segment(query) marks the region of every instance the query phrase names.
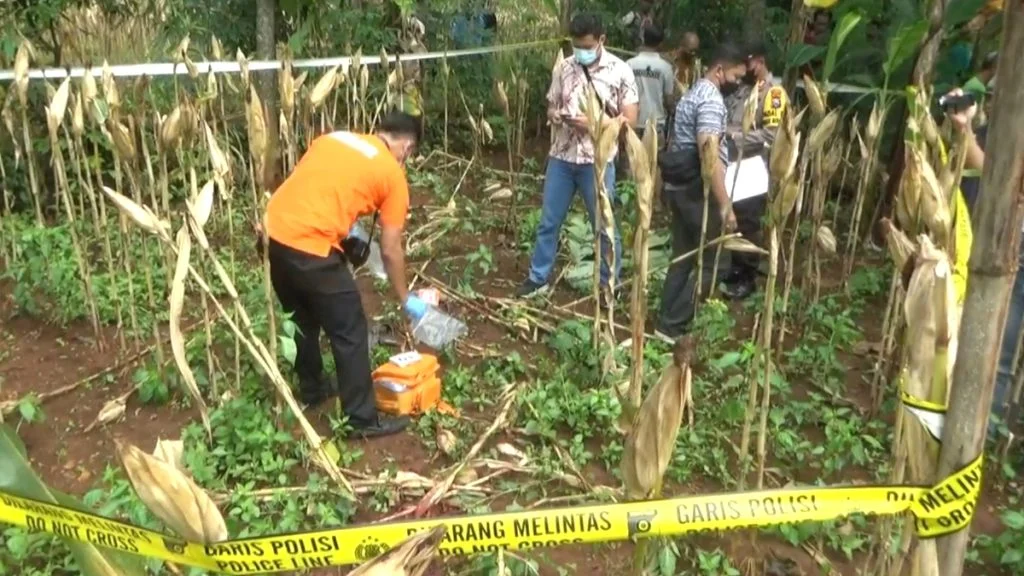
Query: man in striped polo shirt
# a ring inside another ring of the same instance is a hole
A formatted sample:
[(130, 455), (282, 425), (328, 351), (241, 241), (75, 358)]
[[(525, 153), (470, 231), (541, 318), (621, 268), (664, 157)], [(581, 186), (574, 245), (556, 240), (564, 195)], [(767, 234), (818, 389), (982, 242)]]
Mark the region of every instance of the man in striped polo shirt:
[[(717, 137), (719, 141), (710, 188), (706, 234), (706, 239), (710, 240), (736, 229), (736, 219), (725, 183), (725, 169), (728, 159), (726, 137), (727, 110), (723, 97), (735, 91), (746, 72), (746, 54), (734, 45), (726, 43), (718, 47), (705, 73), (677, 104), (672, 139), (661, 163), (662, 175), (665, 184), (663, 195), (672, 215), (672, 260), (699, 248), (704, 214), (704, 184), (701, 173), (701, 151), (709, 138)], [(675, 339), (687, 332), (694, 316), (697, 287), (696, 257), (688, 257), (675, 263), (669, 268), (662, 293), (662, 303), (657, 328), (662, 336)], [(715, 248), (704, 249), (701, 295), (710, 293), (715, 260)]]

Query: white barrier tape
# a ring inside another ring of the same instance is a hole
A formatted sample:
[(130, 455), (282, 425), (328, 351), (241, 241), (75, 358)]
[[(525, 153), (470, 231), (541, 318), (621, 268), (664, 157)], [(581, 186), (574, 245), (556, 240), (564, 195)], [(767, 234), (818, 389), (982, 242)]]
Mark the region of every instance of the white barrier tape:
[[(828, 82), (823, 84), (823, 88), (827, 87), (828, 93), (839, 93), (862, 94), (877, 92), (881, 92), (881, 89), (869, 88), (853, 85)], [(607, 47), (610, 51), (630, 56), (638, 54), (636, 52), (624, 49), (612, 47)], [(796, 85), (800, 89), (804, 88), (804, 80), (798, 79)], [(898, 91), (890, 90), (889, 93), (894, 93)]]
[[(468, 56), (481, 55), (525, 49), (560, 42), (561, 38), (513, 44), (433, 52), (390, 55), (388, 60), (393, 63), (458, 58)], [(162, 76), (188, 74), (188, 69), (184, 63), (147, 63), (143, 64), (117, 65), (109, 66), (114, 77)], [(61, 68), (31, 69), (28, 74), (30, 79), (42, 79), (61, 80), (69, 76), (75, 78), (84, 76), (88, 69), (83, 66), (69, 69)], [(293, 68), (325, 68), (350, 65), (353, 59), (352, 55), (339, 57), (295, 60), (291, 64)], [(238, 61), (194, 62), (195, 69), (203, 75), (212, 71), (216, 73), (237, 73), (242, 70)], [(255, 60), (248, 62), (248, 70), (253, 71), (278, 70), (282, 68), (282, 62), (278, 60)], [(381, 65), (380, 55), (361, 55), (360, 63), (368, 65)], [(2, 70), (0, 74), (0, 81), (14, 81), (14, 70)], [(90, 73), (95, 77), (102, 76), (103, 66), (93, 66)]]

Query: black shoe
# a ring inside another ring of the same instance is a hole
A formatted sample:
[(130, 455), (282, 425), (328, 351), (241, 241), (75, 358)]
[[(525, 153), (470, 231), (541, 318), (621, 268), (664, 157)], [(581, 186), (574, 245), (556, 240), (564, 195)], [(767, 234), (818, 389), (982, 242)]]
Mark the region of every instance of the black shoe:
[(397, 434), (403, 431), (407, 428), (411, 421), (408, 416), (392, 416), (379, 413), (376, 422), (368, 424), (361, 424), (350, 422), (352, 430), (346, 435), (351, 438), (368, 438), (379, 437)]
[(733, 300), (741, 300), (745, 299), (755, 292), (756, 288), (756, 284), (751, 280), (745, 280), (729, 283), (724, 283), (720, 288), (721, 292), (729, 298)]
[(516, 291), (516, 298), (527, 298), (542, 294), (548, 288), (547, 284), (537, 283), (527, 278)]
[(314, 382), (299, 381), (299, 400), (309, 408), (313, 408), (318, 406), (333, 396), (333, 392), (336, 387), (333, 378), (321, 376)]

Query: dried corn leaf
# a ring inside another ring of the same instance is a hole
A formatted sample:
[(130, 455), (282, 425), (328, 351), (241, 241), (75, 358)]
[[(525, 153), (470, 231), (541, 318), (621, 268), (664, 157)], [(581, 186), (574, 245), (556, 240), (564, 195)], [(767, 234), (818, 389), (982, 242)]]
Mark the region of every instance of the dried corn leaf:
[(499, 81), (495, 83), (495, 91), (498, 102), (506, 118), (510, 116), (510, 107), (505, 85), (504, 81)]
[(350, 572), (350, 576), (423, 576), (437, 552), (438, 547), (443, 540), (446, 530), (446, 525), (439, 525), (429, 530), (418, 533), (408, 538), (396, 546)]
[(876, 142), (879, 135), (882, 113), (882, 109), (879, 108), (878, 99), (876, 99), (869, 116), (865, 137), (870, 147)]
[(175, 467), (147, 454), (130, 444), (115, 439), (116, 447), (123, 466), (135, 491), (148, 509), (178, 535), (190, 541), (211, 544), (227, 540), (228, 533), (223, 517), (207, 493)]
[(160, 135), (161, 145), (163, 150), (174, 151), (180, 141), (182, 126), (182, 108), (180, 104), (174, 108), (161, 124), (160, 131)]
[[(231, 169), (229, 161), (221, 149), (210, 126), (204, 122), (204, 130), (206, 137), (207, 146), (209, 150), (211, 166), (214, 173), (218, 178), (227, 179), (230, 177)], [(224, 193), (223, 187), (221, 192)]]
[(189, 271), (189, 264), (191, 252), (191, 242), (187, 229), (183, 227), (178, 230), (176, 242), (177, 246), (177, 259), (170, 292), (169, 329), (172, 351), (175, 362), (189, 392), (197, 406), (208, 436), (212, 436), (206, 403), (201, 394), (197, 382), (188, 362), (185, 346), (185, 339), (181, 327), (181, 319), (183, 310), (187, 275)]
[(34, 51), (31, 44), (28, 40), (24, 40), (20, 43), (16, 52), (14, 66), (14, 80), (19, 102), (23, 107), (27, 105), (27, 94), (29, 82), (29, 76), (30, 60), (32, 59)]
[(104, 97), (108, 106), (113, 113), (120, 107), (120, 99), (119, 92), (116, 81), (109, 63), (105, 60), (103, 65), (102, 74), (102, 80), (104, 92)]
[(187, 206), (190, 214), (194, 222), (201, 228), (205, 226), (212, 212), (215, 194), (215, 182), (211, 178), (202, 188), (198, 193), (187, 202)]
[(883, 219), (882, 224), (885, 229), (886, 242), (897, 269), (901, 271), (916, 251), (916, 246), (907, 236), (888, 219)]
[(168, 232), (170, 228), (168, 223), (159, 219), (149, 208), (138, 204), (125, 196), (103, 185), (103, 192), (112, 200), (119, 210), (127, 216), (140, 227), (150, 233), (155, 234), (163, 238), (168, 236)]
[(745, 239), (741, 238), (729, 238), (723, 242), (723, 248), (729, 251), (763, 255), (767, 255), (768, 251)]

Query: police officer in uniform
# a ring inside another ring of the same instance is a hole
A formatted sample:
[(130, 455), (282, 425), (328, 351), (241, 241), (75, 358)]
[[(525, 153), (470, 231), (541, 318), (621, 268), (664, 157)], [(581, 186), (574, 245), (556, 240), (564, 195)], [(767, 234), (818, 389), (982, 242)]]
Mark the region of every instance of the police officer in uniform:
[[(770, 156), (770, 150), (783, 114), (789, 103), (788, 95), (778, 80), (773, 77), (766, 60), (767, 52), (764, 43), (756, 43), (748, 48), (746, 64), (747, 72), (741, 87), (727, 98), (728, 118), (727, 136), (733, 160), (760, 156), (767, 162)], [(724, 279), (723, 293), (734, 299), (746, 299), (755, 289), (760, 259), (757, 254), (734, 252), (731, 256), (731, 269)], [(756, 244), (761, 244), (762, 221), (767, 201), (767, 194), (735, 202), (734, 207), (739, 231), (747, 239)], [(746, 101), (755, 90), (757, 94), (758, 103), (756, 119), (751, 131), (743, 136), (742, 125)], [(732, 182), (725, 182), (732, 194)]]

